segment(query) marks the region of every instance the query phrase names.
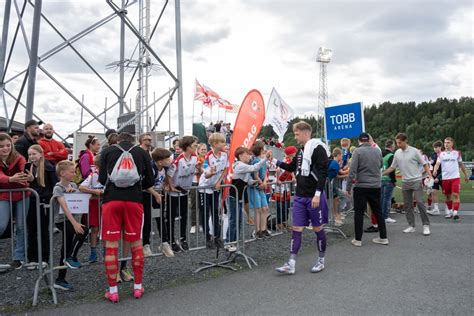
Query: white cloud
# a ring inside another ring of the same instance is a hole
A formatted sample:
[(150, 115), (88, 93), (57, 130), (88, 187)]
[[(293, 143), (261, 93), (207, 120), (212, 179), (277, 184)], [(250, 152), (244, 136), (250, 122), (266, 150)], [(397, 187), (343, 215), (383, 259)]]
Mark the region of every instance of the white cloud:
[[(249, 89), (258, 88), (267, 100), (272, 87), (276, 88), (285, 100), (294, 107), (296, 114), (312, 114), (317, 107), (319, 67), (315, 60), (318, 47), (326, 45), (334, 49), (334, 57), (328, 68), (329, 103), (333, 105), (362, 100), (367, 105), (390, 101), (423, 101), (445, 96), (458, 97), (472, 94), (473, 78), (472, 30), (473, 5), (466, 1), (421, 1), (397, 2), (389, 0), (379, 1), (244, 1), (190, 0), (182, 1), (183, 81), (185, 128), (190, 133), (193, 108), (194, 78), (198, 79), (234, 103), (240, 103)], [(44, 63), (45, 67), (78, 97), (85, 94), (85, 103), (97, 113), (102, 111), (106, 96), (110, 105), (117, 99), (68, 48)], [(70, 133), (79, 125), (80, 107), (38, 70), (36, 103), (38, 115), (54, 122), (57, 130), (64, 134)], [(113, 11), (103, 1), (99, 6), (96, 1), (44, 2), (44, 12), (68, 38)], [(106, 26), (94, 32), (74, 45), (111, 84), (118, 92), (118, 71), (105, 70), (105, 65), (119, 59), (118, 48), (119, 20), (115, 19)], [(174, 25), (174, 6), (171, 0), (151, 44), (172, 72), (176, 73)], [(150, 99), (173, 86), (173, 82), (162, 72), (152, 72), (150, 79)], [(43, 21), (39, 53), (43, 53), (60, 42), (59, 38)], [(7, 78), (28, 66), (21, 37)], [(171, 129), (177, 131), (177, 97), (175, 96), (171, 109)], [(126, 56), (130, 57), (137, 41), (127, 29)], [(134, 80), (126, 100), (134, 106), (137, 85)], [(136, 5), (128, 9), (128, 16), (138, 26), (138, 10)], [(152, 24), (159, 13), (162, 2), (153, 0)], [(159, 126), (162, 131), (169, 128), (169, 112), (166, 111)], [(119, 110), (115, 109), (107, 114), (108, 123), (113, 126)], [(19, 91), (20, 78), (7, 87), (12, 91)], [(200, 120), (201, 106), (195, 102), (195, 121)], [(99, 124), (93, 123), (88, 131), (103, 130)], [(236, 114), (227, 114), (226, 120), (232, 121)], [(210, 119), (209, 110), (205, 109), (205, 121)], [(6, 98), (11, 112), (14, 102)], [(26, 26), (29, 33), (32, 25), (27, 22)], [(126, 79), (130, 79), (132, 73), (126, 72)], [(21, 120), (24, 114), (20, 111), (17, 117)], [(211, 119), (217, 120), (217, 110)], [(26, 18), (31, 18), (31, 7)], [(222, 111), (218, 118), (225, 118)], [(156, 110), (161, 111), (163, 102)]]

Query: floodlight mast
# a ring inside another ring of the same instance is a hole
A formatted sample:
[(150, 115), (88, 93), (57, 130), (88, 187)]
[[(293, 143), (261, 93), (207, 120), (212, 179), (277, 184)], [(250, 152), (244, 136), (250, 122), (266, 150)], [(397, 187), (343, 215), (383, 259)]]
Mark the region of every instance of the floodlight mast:
[(328, 103), (327, 78), (327, 64), (331, 61), (332, 55), (332, 50), (324, 47), (320, 47), (318, 51), (318, 55), (316, 60), (320, 65), (319, 88), (318, 102), (317, 117), (317, 128), (316, 133), (318, 137), (322, 137), (326, 138), (324, 124), (324, 118), (325, 108), (327, 107)]

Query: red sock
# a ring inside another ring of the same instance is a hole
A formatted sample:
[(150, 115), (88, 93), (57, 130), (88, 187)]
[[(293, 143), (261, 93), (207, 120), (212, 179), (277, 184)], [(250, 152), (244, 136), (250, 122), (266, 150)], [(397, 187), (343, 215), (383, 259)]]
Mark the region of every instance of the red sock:
[(107, 280), (110, 287), (117, 286), (118, 263), (118, 248), (114, 248), (106, 247), (105, 251), (104, 266), (105, 264), (106, 274)]
[(371, 222), (373, 226), (376, 226), (377, 224), (377, 219), (375, 214), (372, 210), (371, 215)]
[(453, 202), (453, 209), (454, 211), (458, 211), (459, 209), (460, 202)]
[(138, 247), (133, 247), (131, 248), (132, 256), (132, 266), (134, 274), (134, 283), (137, 284), (141, 284), (142, 282), (144, 267), (144, 262), (143, 247), (141, 246), (136, 246)]
[(432, 204), (432, 199), (430, 198), (428, 198), (427, 201), (428, 206), (431, 206)]
[(417, 202), (415, 201), (413, 201), (413, 208), (416, 208), (417, 204)]
[(444, 203), (446, 203), (448, 209), (451, 210), (453, 209), (453, 201), (451, 200), (448, 201), (448, 200)]

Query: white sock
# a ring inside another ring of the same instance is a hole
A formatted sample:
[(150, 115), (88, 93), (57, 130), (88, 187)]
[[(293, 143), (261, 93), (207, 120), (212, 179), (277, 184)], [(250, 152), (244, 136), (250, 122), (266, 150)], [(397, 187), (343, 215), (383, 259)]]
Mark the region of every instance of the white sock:
[(374, 224), (373, 226), (374, 228), (378, 228), (378, 224)]
[(142, 288), (142, 284), (134, 284), (134, 289), (137, 290), (141, 290)]
[(457, 215), (458, 213), (457, 209), (456, 211), (455, 209), (453, 212), (453, 215)]
[(113, 287), (109, 287), (109, 293), (112, 294), (118, 293), (118, 287), (116, 286), (111, 286)]
[(435, 209), (439, 209), (439, 207), (438, 203), (434, 203), (434, 207)]

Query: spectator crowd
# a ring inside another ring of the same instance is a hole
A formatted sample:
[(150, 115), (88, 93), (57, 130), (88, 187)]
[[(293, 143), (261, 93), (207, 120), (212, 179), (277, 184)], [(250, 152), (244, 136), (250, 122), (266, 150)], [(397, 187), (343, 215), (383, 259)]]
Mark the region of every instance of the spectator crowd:
[[(82, 267), (78, 255), (87, 238), (90, 245), (88, 262), (95, 263), (102, 253), (108, 287), (105, 296), (111, 302), (119, 302), (118, 282), (134, 281), (133, 296), (139, 299), (143, 294), (144, 258), (152, 255), (151, 238), (154, 217), (161, 241), (159, 249), (167, 257), (190, 250), (190, 234), (204, 233), (207, 249), (221, 248), (233, 253), (237, 250), (240, 230), (244, 220), (255, 227), (254, 239), (272, 238), (270, 202), (276, 202), (275, 229), (291, 232), (290, 259), (276, 271), (287, 274), (294, 274), (304, 227), (310, 227), (316, 237), (318, 257), (310, 272), (317, 273), (325, 269), (326, 236), (324, 232), (325, 225), (343, 226), (347, 210), (354, 209), (355, 236), (351, 243), (357, 247), (362, 246), (363, 233), (379, 233), (378, 237), (371, 239), (375, 244), (389, 245), (388, 226), (393, 222), (393, 194), (400, 176), (404, 205), (397, 212), (405, 213), (408, 225), (403, 233), (414, 233), (416, 229), (415, 210), (420, 214), (423, 235), (431, 235), (429, 215), (440, 215), (441, 209), (438, 200), (438, 191), (442, 190), (446, 197), (445, 218), (459, 220), (460, 171), (468, 178), (460, 152), (454, 149), (454, 139), (449, 137), (433, 143), (433, 152), (429, 157), (410, 145), (407, 135), (399, 133), (380, 148), (370, 134), (362, 133), (357, 140), (357, 146), (351, 146), (351, 139), (340, 139), (340, 146), (330, 150), (320, 140), (311, 138), (311, 126), (304, 122), (294, 124), (295, 139), (300, 147), (286, 146), (274, 139), (257, 140), (251, 148), (240, 147), (236, 149), (230, 191), (223, 188), (229, 168), (229, 144), (233, 134), (230, 123), (220, 121), (207, 127), (209, 150), (207, 144), (199, 143), (195, 136), (185, 136), (174, 140), (171, 148), (153, 148), (151, 134), (138, 135), (137, 141), (131, 134), (106, 131), (107, 143), (102, 145), (98, 138), (89, 136), (75, 161), (68, 160), (69, 151), (61, 142), (53, 139), (54, 129), (51, 124), (44, 124), (41, 133), (38, 121), (25, 122), (25, 133), (16, 140), (6, 133), (0, 133), (0, 190), (31, 188), (37, 195), (28, 191), (0, 192), (0, 236), (14, 235), (14, 250), (10, 270), (20, 269), (26, 263), (26, 268), (46, 267), (49, 254), (49, 212), (53, 212), (55, 227), (62, 236), (55, 241), (62, 243), (58, 264), (75, 270)], [(71, 210), (67, 200), (68, 193), (81, 192), (91, 195), (87, 214), (77, 214)], [(68, 269), (59, 269), (54, 286), (59, 289), (70, 290), (74, 286), (66, 280)], [(265, 145), (281, 148), (286, 156), (282, 161), (275, 159)], [(370, 214), (371, 225), (364, 230), (363, 222), (366, 211)], [(126, 261), (117, 261), (120, 251), (124, 257), (131, 256), (130, 269)], [(41, 261), (37, 241), (37, 234), (41, 235)], [(223, 226), (223, 214), (229, 218), (228, 229)], [(104, 249), (99, 249), (99, 239), (104, 240)], [(155, 209), (160, 209), (159, 216), (152, 216)], [(13, 221), (15, 230), (8, 232)], [(121, 251), (118, 242), (123, 239)], [(173, 223), (179, 218), (177, 228)]]

